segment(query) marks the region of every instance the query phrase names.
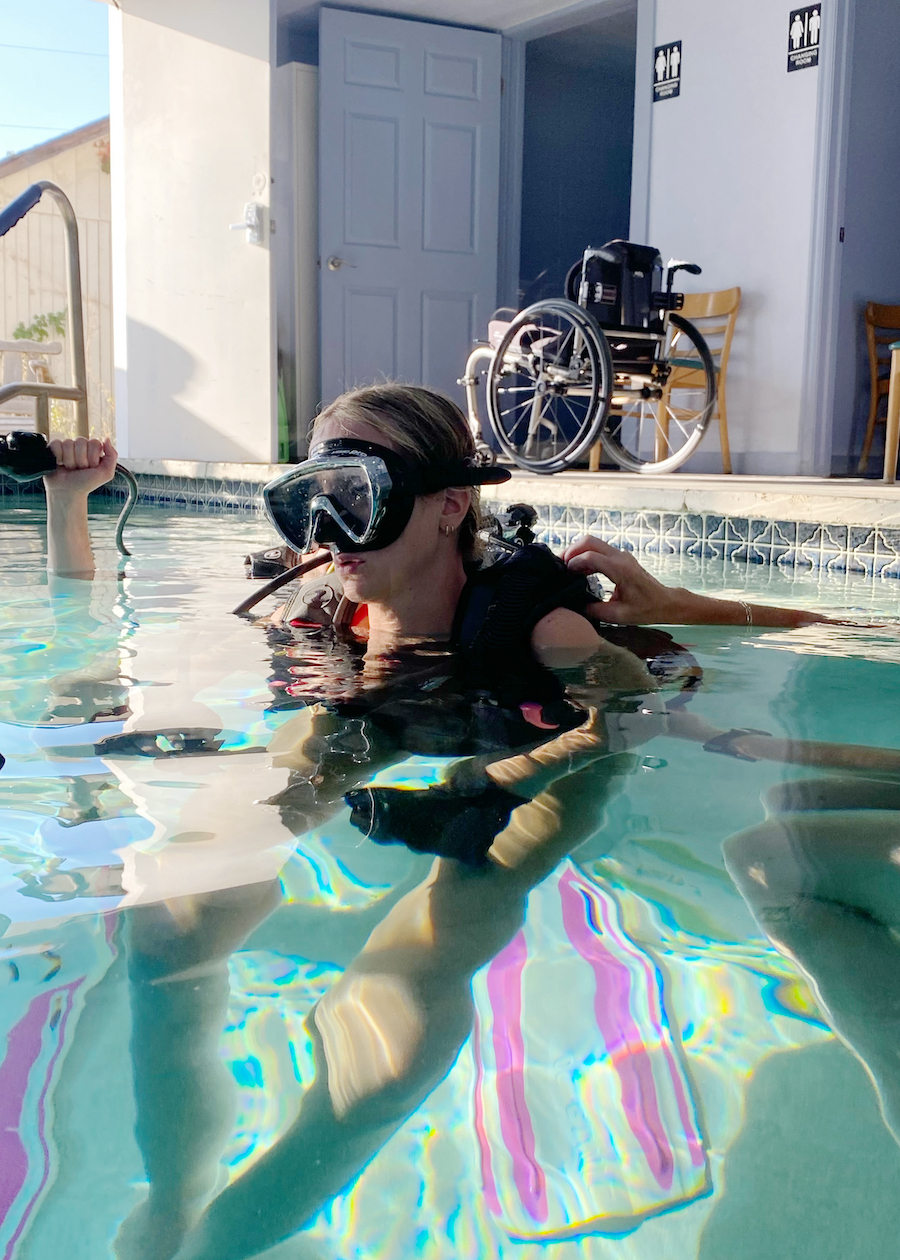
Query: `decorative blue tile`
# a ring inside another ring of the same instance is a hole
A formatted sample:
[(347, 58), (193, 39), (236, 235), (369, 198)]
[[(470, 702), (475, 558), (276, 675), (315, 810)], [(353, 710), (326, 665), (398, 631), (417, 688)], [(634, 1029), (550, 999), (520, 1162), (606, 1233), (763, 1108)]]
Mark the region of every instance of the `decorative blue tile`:
[(748, 540), (749, 523), (747, 518), (739, 517), (728, 517), (725, 522), (726, 530), (725, 538), (727, 542), (739, 541), (746, 543)]
[(781, 521), (777, 520), (773, 522), (773, 534), (772, 536), (773, 544), (784, 545), (790, 548), (796, 545), (797, 531), (797, 523), (793, 521)]
[(660, 531), (663, 536), (671, 541), (674, 539), (681, 539), (683, 533), (684, 517), (682, 514), (669, 513), (663, 513), (660, 517)]
[(683, 515), (683, 534), (685, 538), (690, 537), (698, 539), (702, 539), (704, 535), (704, 519), (700, 514), (689, 514)]
[(900, 529), (889, 527), (883, 527), (879, 526), (877, 531), (876, 542), (876, 552), (886, 552), (893, 556), (900, 555)]
[(747, 546), (747, 559), (749, 563), (760, 565), (761, 564), (771, 564), (771, 546), (765, 544), (759, 545), (754, 545)]
[(823, 552), (846, 552), (848, 548), (848, 527), (844, 525), (822, 525), (822, 546)]
[(796, 546), (811, 550), (820, 548), (822, 540), (822, 525), (811, 522), (797, 522)]
[(773, 538), (774, 523), (768, 520), (753, 518), (748, 521), (748, 532), (747, 536), (748, 542), (754, 545), (771, 545)]
[(649, 554), (664, 555), (674, 555), (679, 553), (680, 549), (679, 540), (672, 541), (662, 536), (649, 538), (642, 549)]
[(876, 530), (871, 526), (850, 526), (848, 532), (848, 549), (855, 553), (866, 553), (873, 554), (875, 550)]
[(725, 541), (725, 518), (718, 515), (708, 515), (704, 517), (704, 538), (709, 541)]
[(642, 512), (640, 515), (640, 524), (641, 532), (653, 535), (659, 535), (660, 531), (660, 514), (653, 512)]

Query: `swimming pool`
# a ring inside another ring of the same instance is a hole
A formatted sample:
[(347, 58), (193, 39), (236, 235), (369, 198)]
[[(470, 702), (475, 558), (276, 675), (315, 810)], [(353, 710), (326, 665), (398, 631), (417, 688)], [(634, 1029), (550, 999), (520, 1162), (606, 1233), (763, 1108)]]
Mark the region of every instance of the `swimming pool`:
[[(305, 1017), (351, 968), (368, 936), (428, 875), (432, 859), (399, 846), (377, 847), (350, 825), (348, 809), (313, 829), (288, 828), (270, 800), (284, 790), (288, 769), (266, 748), (298, 710), (279, 706), (265, 635), (227, 612), (246, 594), (241, 557), (271, 539), (263, 521), (137, 510), (126, 539), (133, 553), (126, 581), (45, 584), (41, 513), (18, 508), (0, 513), (0, 754), (0, 1048), (0, 1256), (26, 1259), (172, 1256), (193, 1204), (248, 1173), (291, 1127), (314, 1081), (317, 1052)], [(880, 1113), (872, 1072), (892, 1113), (891, 1049), (900, 1033), (891, 991), (892, 927), (876, 943), (849, 942), (849, 976), (822, 957), (819, 991), (759, 927), (722, 857), (731, 836), (762, 824), (783, 783), (825, 777), (825, 772), (712, 755), (698, 744), (658, 734), (633, 747), (613, 793), (599, 774), (591, 835), (529, 893), (523, 926), (474, 974), (472, 1020), (431, 1048), (432, 1065), (397, 1104), (400, 1124), (374, 1113), (361, 1131), (314, 1123), (279, 1175), (263, 1180), (234, 1237), (305, 1195), (306, 1226), (266, 1254), (299, 1260), (520, 1257), (524, 1260), (720, 1260), (894, 1255), (898, 1236), (900, 1151)], [(704, 670), (689, 710), (720, 728), (758, 728), (788, 738), (900, 748), (900, 596), (894, 584), (852, 574), (798, 573), (682, 556), (645, 560), (664, 581), (756, 600), (847, 610), (882, 627), (781, 632), (695, 626), (676, 633)], [(163, 732), (157, 751), (178, 753), (178, 731), (206, 731), (203, 755), (142, 757), (114, 737), (133, 728)], [(390, 1063), (375, 1036), (346, 1050), (360, 1072), (411, 1081), (417, 1065)], [(418, 787), (440, 779), (446, 759), (412, 756), (382, 772), (382, 781)], [(110, 566), (114, 516), (97, 516), (91, 525)], [(859, 811), (840, 817), (862, 846), (875, 823)], [(186, 947), (200, 932), (221, 940), (199, 959)], [(834, 1009), (869, 1068), (833, 1033)], [(341, 730), (351, 778), (357, 732)], [(745, 862), (745, 894), (757, 868)], [(328, 1180), (354, 1181), (335, 1195)]]

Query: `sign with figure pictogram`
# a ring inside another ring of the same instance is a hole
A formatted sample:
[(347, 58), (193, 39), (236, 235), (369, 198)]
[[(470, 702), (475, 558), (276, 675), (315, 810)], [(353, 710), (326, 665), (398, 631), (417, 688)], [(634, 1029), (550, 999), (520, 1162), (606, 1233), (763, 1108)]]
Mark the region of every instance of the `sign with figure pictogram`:
[(788, 45), (788, 61), (787, 68), (789, 72), (811, 67), (818, 66), (821, 23), (821, 4), (815, 4), (791, 12), (789, 18)]
[(680, 93), (682, 54), (681, 40), (654, 48), (654, 75), (653, 98), (655, 102), (677, 97)]

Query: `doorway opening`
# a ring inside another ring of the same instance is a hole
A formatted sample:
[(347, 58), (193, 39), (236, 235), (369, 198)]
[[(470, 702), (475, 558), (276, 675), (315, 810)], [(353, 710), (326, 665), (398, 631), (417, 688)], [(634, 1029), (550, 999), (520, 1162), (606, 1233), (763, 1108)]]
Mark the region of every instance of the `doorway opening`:
[(566, 273), (586, 248), (629, 236), (634, 109), (637, 0), (627, 0), (585, 23), (529, 40), (526, 46), (519, 291), (520, 307), (550, 296), (563, 296)]

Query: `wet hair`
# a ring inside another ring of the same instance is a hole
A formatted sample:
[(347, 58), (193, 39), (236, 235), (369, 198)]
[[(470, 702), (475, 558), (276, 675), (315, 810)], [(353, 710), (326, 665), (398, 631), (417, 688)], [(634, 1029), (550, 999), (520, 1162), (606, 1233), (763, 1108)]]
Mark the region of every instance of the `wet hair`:
[[(457, 404), (443, 395), (425, 387), (390, 383), (349, 390), (324, 409), (312, 424), (311, 438), (325, 421), (369, 425), (381, 431), (389, 445), (405, 456), (415, 465), (426, 466), (434, 462), (447, 462), (473, 457), (475, 453), (474, 441), (465, 416)], [(457, 532), (459, 550), (466, 559), (474, 558), (477, 550), (477, 533), (481, 526), (479, 487), (470, 487), (470, 507)]]

